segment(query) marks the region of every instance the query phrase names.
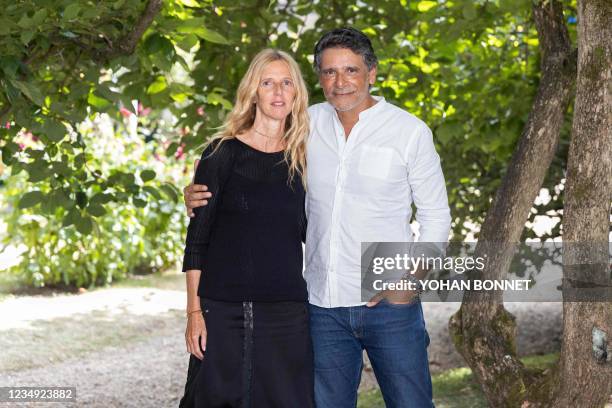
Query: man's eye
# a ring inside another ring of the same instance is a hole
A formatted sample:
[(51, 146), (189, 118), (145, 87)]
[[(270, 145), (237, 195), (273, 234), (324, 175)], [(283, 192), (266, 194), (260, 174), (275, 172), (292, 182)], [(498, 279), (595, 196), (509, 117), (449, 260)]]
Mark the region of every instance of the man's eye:
[(334, 74), (335, 73), (331, 70), (325, 70), (324, 72), (323, 70), (323, 75), (328, 76), (330, 76)]
[(357, 71), (357, 69), (351, 67), (346, 70), (350, 73), (356, 73)]

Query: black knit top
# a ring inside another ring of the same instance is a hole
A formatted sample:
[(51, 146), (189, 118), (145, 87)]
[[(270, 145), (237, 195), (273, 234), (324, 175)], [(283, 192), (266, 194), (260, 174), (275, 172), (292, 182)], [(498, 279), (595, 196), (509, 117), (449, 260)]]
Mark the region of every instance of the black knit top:
[(182, 272), (194, 269), (202, 270), (198, 290), (198, 296), (216, 300), (231, 301), (307, 301), (306, 285), (302, 275), (303, 261), (302, 243), (305, 239), (306, 221), (304, 205), (305, 194), (299, 174), (288, 186), (288, 167), (283, 158), (283, 152), (268, 153), (260, 151), (237, 139), (223, 141), (217, 151), (212, 153), (218, 142), (209, 145), (204, 151), (195, 174), (194, 183), (207, 185), (212, 194), (207, 206), (196, 208), (188, 226)]

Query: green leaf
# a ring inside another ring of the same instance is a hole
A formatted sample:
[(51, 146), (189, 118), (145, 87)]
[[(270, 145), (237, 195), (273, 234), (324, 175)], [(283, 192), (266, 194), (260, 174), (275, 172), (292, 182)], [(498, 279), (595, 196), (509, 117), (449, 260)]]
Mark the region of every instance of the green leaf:
[(49, 168), (49, 163), (43, 160), (38, 160), (27, 164), (27, 169), (29, 177), (28, 181), (35, 183), (44, 180), (53, 174), (52, 173)]
[[(4, 147), (0, 150), (2, 158), (2, 163), (7, 166), (11, 166), (12, 162), (12, 154)], [(12, 174), (18, 174), (16, 173), (15, 172), (15, 168), (13, 164)]]
[(85, 154), (83, 153), (81, 153), (76, 156), (75, 156), (73, 160), (75, 168), (78, 169), (82, 168), (86, 161)]
[(160, 188), (174, 203), (178, 202), (179, 196), (177, 191), (175, 187), (167, 183), (165, 183), (160, 186)]
[(425, 12), (434, 7), (438, 4), (437, 3), (436, 1), (420, 1), (417, 6), (417, 10), (420, 12)]
[(185, 6), (190, 7), (200, 7), (200, 5), (197, 1), (193, 0), (178, 0), (178, 2)]
[(120, 94), (116, 92), (113, 92), (109, 87), (107, 83), (101, 83), (94, 92), (99, 96), (109, 101), (119, 102)]
[(32, 27), (33, 23), (32, 19), (28, 18), (28, 17), (25, 13), (17, 23), (18, 26), (22, 28), (27, 29)]
[(145, 191), (150, 195), (157, 199), (157, 200), (161, 200), (162, 198), (160, 194), (156, 189), (151, 186), (144, 186), (143, 189)]
[(63, 13), (63, 19), (66, 20), (71, 20), (77, 17), (79, 13), (80, 9), (80, 4), (78, 3), (72, 3), (66, 7)]
[(214, 43), (223, 44), (227, 45), (231, 43), (223, 36), (215, 31), (208, 29), (202, 26), (195, 34), (199, 36), (205, 40)]
[(97, 204), (105, 204), (113, 200), (113, 196), (112, 194), (102, 193), (97, 193), (92, 197), (90, 201), (90, 205)]
[(147, 89), (147, 93), (150, 94), (156, 94), (160, 92), (161, 92), (167, 88), (167, 84), (165, 78), (161, 76), (158, 76), (155, 81), (156, 82), (151, 83)]
[(33, 24), (37, 26), (42, 24), (47, 16), (48, 14), (47, 10), (45, 9), (39, 9), (33, 16), (31, 20), (32, 20)]
[(107, 100), (103, 98), (99, 97), (94, 94), (94, 92), (91, 92), (88, 96), (88, 102), (92, 107), (96, 108), (100, 111), (104, 111), (108, 109), (111, 105), (111, 103)]
[(72, 173), (72, 171), (69, 166), (65, 163), (60, 161), (56, 162), (52, 162), (52, 169), (54, 173), (61, 175), (65, 177), (69, 177)]
[(63, 31), (59, 34), (67, 38), (73, 39), (78, 37), (80, 36), (72, 32), (67, 30), (68, 31)]
[(159, 68), (163, 71), (170, 71), (172, 67), (173, 63), (172, 61), (172, 57), (168, 58), (169, 57), (165, 55), (159, 52), (151, 55), (150, 58), (152, 64)]
[(29, 99), (36, 104), (40, 106), (44, 105), (44, 97), (40, 91), (35, 85), (30, 82), (24, 82), (13, 80), (10, 82), (15, 86)]
[(86, 207), (87, 203), (87, 196), (84, 192), (80, 191), (76, 193), (76, 202), (78, 206), (78, 207), (82, 209)]
[(231, 110), (233, 106), (231, 102), (220, 95), (216, 93), (211, 93), (207, 95), (207, 102), (215, 105), (217, 104), (221, 104), (223, 108), (227, 110)]
[(194, 18), (187, 20), (183, 21), (180, 26), (177, 27), (176, 31), (180, 33), (189, 34), (193, 34), (207, 41), (226, 45), (231, 43), (227, 39), (220, 34), (215, 31), (206, 28), (204, 18)]
[(65, 137), (67, 130), (65, 126), (60, 122), (52, 118), (48, 118), (45, 122), (43, 126), (43, 130), (50, 140), (57, 143), (61, 141)]
[(62, 222), (62, 226), (65, 227), (75, 224), (76, 224), (81, 217), (80, 215), (80, 211), (75, 207), (73, 207), (73, 208), (69, 210), (67, 214), (65, 215), (63, 220)]
[(23, 209), (29, 208), (34, 206), (40, 203), (44, 198), (44, 194), (40, 191), (37, 190), (25, 193), (21, 198), (18, 204), (18, 208)]
[(133, 201), (134, 205), (139, 208), (143, 208), (146, 207), (147, 203), (146, 201), (138, 198), (134, 198)]
[(198, 42), (198, 38), (196, 35), (192, 34), (187, 34), (181, 39), (177, 42), (177, 45), (182, 49), (186, 51), (190, 51)]
[(174, 51), (174, 47), (169, 39), (160, 35), (156, 33), (149, 36), (145, 41), (143, 46), (145, 51), (149, 54), (154, 54), (158, 52), (161, 52), (165, 54), (169, 54)]
[(107, 213), (106, 209), (101, 205), (99, 204), (91, 204), (86, 208), (87, 212), (93, 216), (97, 217), (101, 217)]
[(91, 217), (79, 217), (76, 221), (75, 225), (78, 232), (79, 231), (81, 234), (86, 235), (90, 234), (93, 228), (93, 221)]
[(152, 180), (156, 177), (156, 175), (155, 171), (147, 169), (148, 170), (143, 170), (140, 174), (140, 176), (143, 182), (146, 182)]
[(121, 173), (120, 178), (122, 184), (127, 188), (134, 186), (134, 187), (138, 187), (135, 183), (135, 178), (134, 174), (130, 173)]
[(58, 189), (54, 191), (49, 195), (49, 200), (53, 205), (53, 207), (62, 207), (66, 208), (74, 206), (73, 205), (67, 193), (62, 189)]

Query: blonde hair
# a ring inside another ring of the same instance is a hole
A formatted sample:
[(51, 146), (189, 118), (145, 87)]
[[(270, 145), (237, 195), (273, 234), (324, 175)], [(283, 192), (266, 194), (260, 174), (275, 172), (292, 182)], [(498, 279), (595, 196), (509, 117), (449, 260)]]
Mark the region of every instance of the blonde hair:
[(214, 152), (218, 149), (222, 142), (233, 139), (239, 134), (251, 128), (254, 124), (256, 113), (256, 106), (253, 102), (256, 98), (259, 85), (264, 69), (269, 63), (280, 60), (287, 63), (296, 91), (292, 109), (285, 122), (285, 130), (284, 137), (286, 141), (286, 147), (284, 151), (284, 160), (289, 168), (289, 184), (293, 181), (295, 174), (300, 175), (305, 188), (306, 162), (306, 139), (309, 133), (308, 98), (308, 92), (299, 67), (293, 58), (285, 52), (274, 49), (264, 49), (254, 57), (240, 83), (237, 92), (234, 107), (228, 115), (224, 123), (216, 133), (205, 143), (205, 147), (217, 141)]

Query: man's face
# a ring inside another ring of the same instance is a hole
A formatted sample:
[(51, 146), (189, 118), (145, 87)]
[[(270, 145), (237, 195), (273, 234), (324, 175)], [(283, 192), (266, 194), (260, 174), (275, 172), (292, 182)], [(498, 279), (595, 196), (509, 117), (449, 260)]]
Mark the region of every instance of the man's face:
[(364, 110), (367, 104), (369, 93), (369, 85), (374, 84), (376, 76), (376, 66), (369, 71), (363, 57), (349, 49), (343, 48), (329, 48), (322, 51), (320, 67), (319, 81), (328, 102), (334, 106), (337, 111), (344, 112), (355, 110), (358, 112)]

